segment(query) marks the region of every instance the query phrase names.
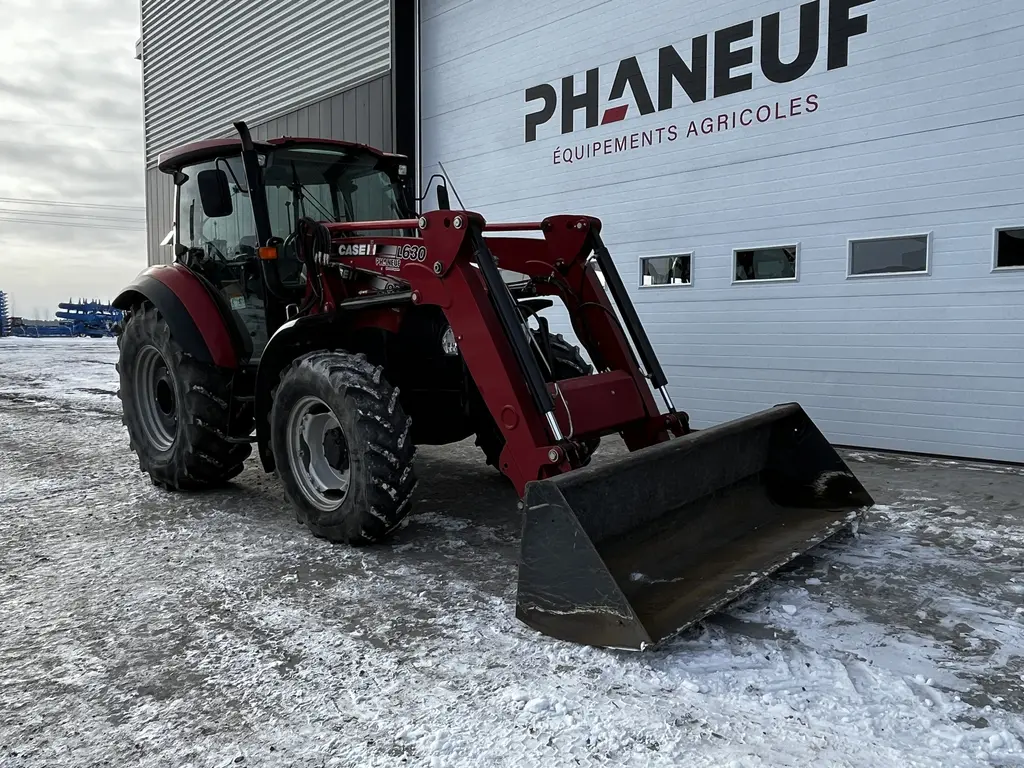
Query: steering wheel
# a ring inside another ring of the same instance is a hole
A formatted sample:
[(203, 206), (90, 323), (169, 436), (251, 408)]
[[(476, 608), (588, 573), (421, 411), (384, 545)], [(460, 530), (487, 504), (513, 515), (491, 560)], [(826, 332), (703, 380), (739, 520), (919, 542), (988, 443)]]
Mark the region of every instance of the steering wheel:
[(278, 262), (280, 268), (284, 273), (281, 278), (283, 284), (290, 289), (304, 286), (307, 279), (306, 275), (307, 265), (299, 257), (298, 247), (299, 231), (294, 231), (287, 236), (281, 246), (282, 259)]
[(204, 249), (208, 249), (213, 252), (212, 256), (218, 259), (222, 262), (227, 262), (228, 260), (224, 253), (211, 241), (204, 239), (201, 243)]
[[(299, 236), (297, 231), (293, 231), (287, 236), (282, 245), (282, 252), (286, 258), (290, 255), (294, 256), (294, 260), (298, 260), (298, 254), (297, 241)], [(295, 252), (292, 254), (288, 254), (291, 248)]]

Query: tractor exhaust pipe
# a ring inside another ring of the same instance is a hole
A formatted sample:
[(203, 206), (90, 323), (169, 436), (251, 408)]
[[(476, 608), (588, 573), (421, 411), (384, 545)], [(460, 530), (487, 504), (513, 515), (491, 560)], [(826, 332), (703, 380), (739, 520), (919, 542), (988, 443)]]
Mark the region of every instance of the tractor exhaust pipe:
[(252, 140), (250, 131), (244, 121), (238, 121), (232, 124), (239, 135), (242, 148), (241, 154), (246, 184), (253, 210), (256, 233), (260, 247), (269, 245), (272, 236), (268, 204), (259, 164), (259, 159)]

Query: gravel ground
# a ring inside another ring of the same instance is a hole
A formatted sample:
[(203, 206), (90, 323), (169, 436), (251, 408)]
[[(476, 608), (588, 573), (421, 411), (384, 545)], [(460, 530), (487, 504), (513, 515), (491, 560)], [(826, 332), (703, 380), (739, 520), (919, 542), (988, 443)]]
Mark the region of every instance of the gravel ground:
[(275, 479), (263, 475), (255, 462), (230, 490), (190, 496), (162, 493), (140, 475), (119, 420), (112, 341), (2, 339), (0, 351), (0, 766), (99, 766), (491, 766), (633, 765), (670, 766), (1024, 766), (1024, 469), (844, 451), (877, 502), (855, 534), (821, 547), (702, 625), (653, 652), (634, 654), (570, 646), (538, 635), (516, 621), (513, 612), (518, 520), (513, 493), (469, 445), (420, 451), (417, 513), (392, 544), (358, 551), (316, 540), (294, 521)]

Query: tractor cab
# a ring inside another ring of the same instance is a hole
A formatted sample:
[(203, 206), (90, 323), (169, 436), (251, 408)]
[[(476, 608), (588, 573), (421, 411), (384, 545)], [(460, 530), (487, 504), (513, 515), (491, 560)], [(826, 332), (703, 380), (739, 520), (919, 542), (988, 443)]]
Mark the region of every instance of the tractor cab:
[[(265, 197), (269, 222), (269, 242), (261, 242), (254, 203), (247, 182), (239, 140), (212, 140), (186, 146), (160, 157), (160, 169), (175, 178), (175, 213), (172, 240), (176, 259), (206, 281), (231, 319), (250, 364), (258, 362), (271, 334), (288, 316), (288, 307), (301, 304), (306, 293), (307, 271), (298, 247), (299, 222), (305, 218), (327, 223), (407, 219), (414, 215), (414, 197), (408, 183), (406, 158), (361, 145), (331, 140), (283, 138), (256, 144), (262, 193)], [(261, 246), (275, 245), (273, 260), (259, 258)]]

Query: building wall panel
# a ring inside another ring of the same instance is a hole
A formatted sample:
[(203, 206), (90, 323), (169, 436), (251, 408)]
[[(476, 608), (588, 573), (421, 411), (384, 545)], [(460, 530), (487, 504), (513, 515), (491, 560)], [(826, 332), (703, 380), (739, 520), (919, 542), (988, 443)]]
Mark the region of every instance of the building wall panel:
[[(536, 219), (552, 213), (587, 212), (603, 218), (604, 235), (670, 377), (673, 396), (701, 427), (797, 399), (835, 443), (1024, 462), (1024, 271), (992, 271), (995, 228), (1024, 225), (1024, 46), (1024, 6), (1014, 0), (872, 0), (853, 5), (850, 17), (867, 16), (867, 31), (850, 37), (848, 66), (828, 69), (829, 9), (841, 0), (820, 0), (817, 58), (806, 75), (787, 83), (770, 82), (759, 65), (765, 15), (781, 13), (781, 60), (792, 61), (798, 53), (800, 0), (694, 0), (634, 3), (629, 0), (524, 0), (511, 17), (494, 3), (422, 0), (422, 178), (428, 178), (442, 161), (466, 205), (493, 219)], [(612, 99), (612, 86), (620, 60), (634, 56), (657, 106), (659, 49), (671, 45), (691, 64), (690, 39), (708, 34), (708, 99), (694, 102), (675, 84), (672, 108), (643, 116), (631, 87)], [(925, 233), (931, 236), (928, 274), (847, 278), (849, 239)], [(733, 248), (795, 244), (799, 246), (797, 280), (789, 282), (734, 283)], [(730, 74), (751, 76), (751, 89), (714, 97), (715, 32), (747, 21), (753, 34), (732, 46), (733, 52), (750, 46), (752, 63), (735, 65)], [(582, 94), (588, 68), (599, 68), (598, 118), (609, 108), (626, 106), (626, 119), (587, 128), (582, 108), (573, 115), (571, 134), (560, 133), (563, 76)], [(692, 252), (691, 286), (638, 288), (640, 257)], [(554, 87), (560, 104), (532, 142), (525, 141), (524, 118), (540, 106), (525, 99), (526, 89), (544, 83)], [(744, 110), (770, 109), (771, 119), (739, 125)], [(603, 148), (619, 139), (625, 149), (606, 153)]]
[[(242, 3), (202, 0), (143, 0), (141, 7), (146, 158), (151, 166), (161, 151), (184, 142), (230, 133), (232, 121), (241, 118), (256, 124), (287, 113), (388, 73), (391, 59), (391, 0), (334, 0), (328, 4), (314, 0), (268, 0)], [(289, 131), (298, 132), (298, 113)]]

